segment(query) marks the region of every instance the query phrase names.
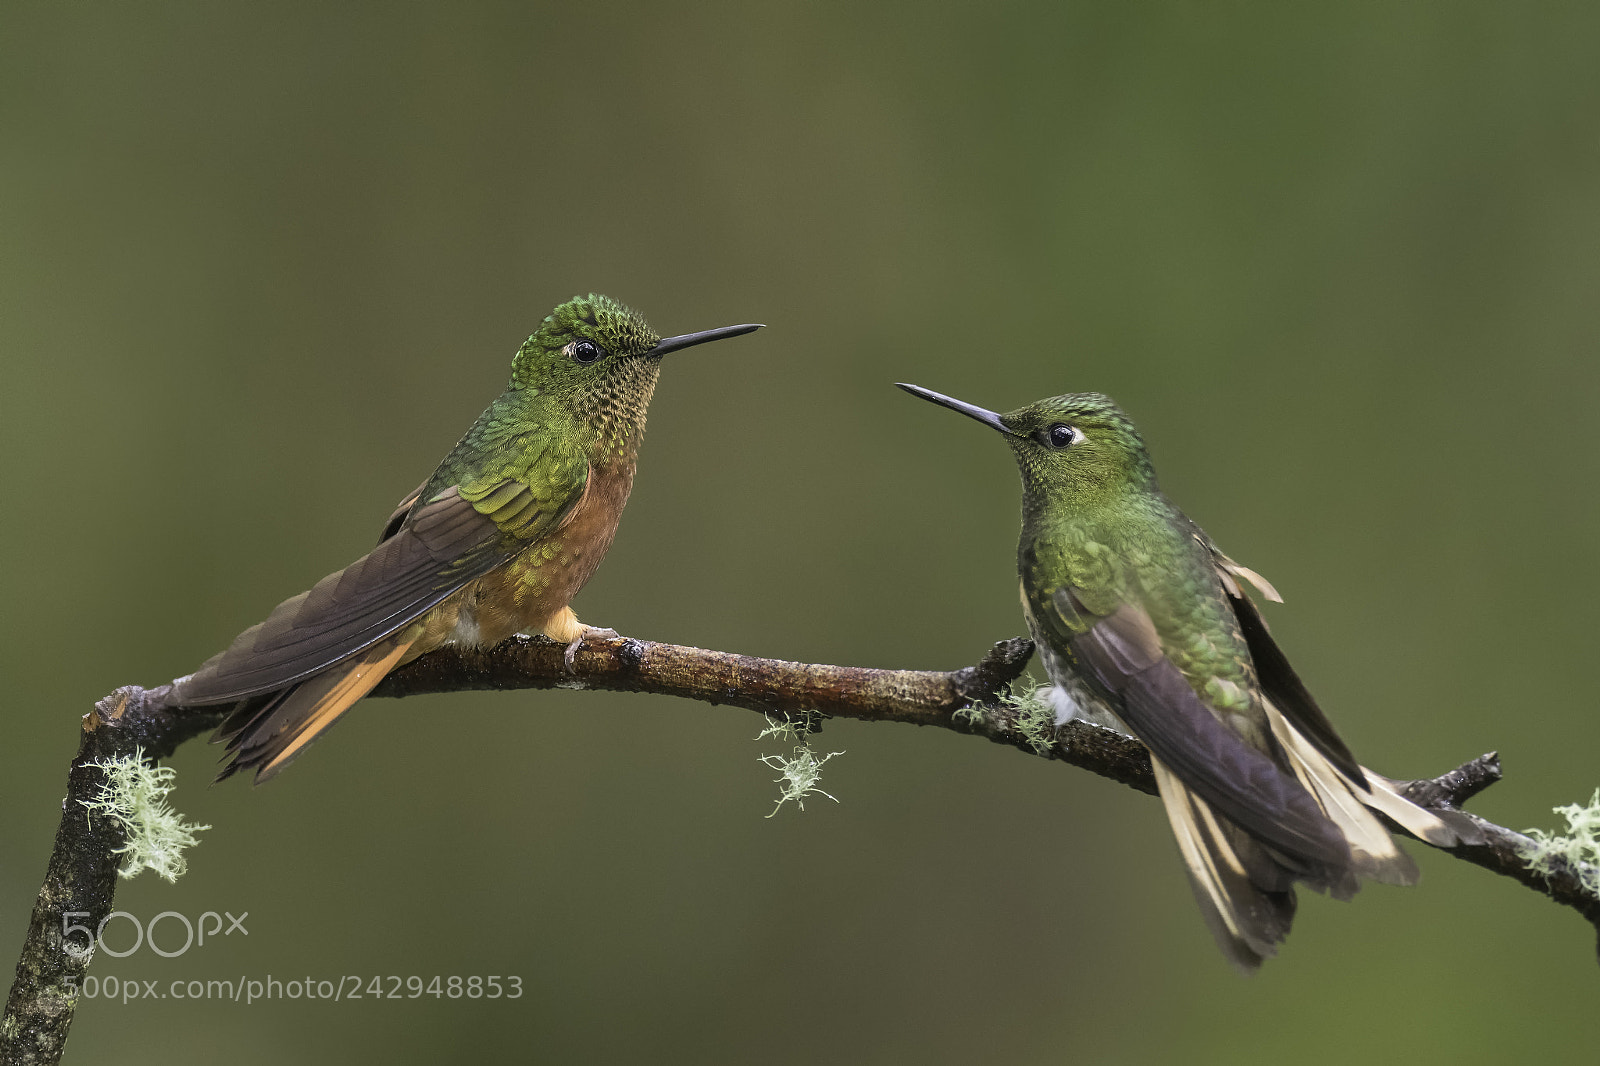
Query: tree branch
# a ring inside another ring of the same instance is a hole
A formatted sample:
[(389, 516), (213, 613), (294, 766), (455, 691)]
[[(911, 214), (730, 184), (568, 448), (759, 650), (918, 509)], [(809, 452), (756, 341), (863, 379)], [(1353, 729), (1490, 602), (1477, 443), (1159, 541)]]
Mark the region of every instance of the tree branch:
[[(570, 673), (564, 669), (560, 646), (540, 638), (516, 638), (486, 652), (448, 646), (390, 674), (371, 695), (398, 696), (465, 689), (582, 688), (663, 693), (782, 715), (815, 710), (826, 716), (936, 726), (971, 734), (1096, 773), (1153, 796), (1157, 792), (1146, 749), (1130, 736), (1079, 720), (1054, 731), (1054, 742), (1041, 743), (1020, 719), (1017, 708), (995, 700), (1021, 674), (1032, 652), (1032, 642), (1020, 637), (996, 644), (978, 665), (949, 673), (880, 670), (798, 664), (622, 638), (585, 642)], [(1529, 868), (1522, 856), (1532, 842), (1527, 836), (1464, 812), (1484, 833), (1484, 844), (1443, 849), (1447, 854), (1513, 879), (1580, 913), (1600, 932), (1600, 897), (1585, 886), (1578, 870), (1556, 858), (1548, 877)], [(1502, 778), (1498, 754), (1491, 751), (1439, 777), (1405, 783), (1409, 798), (1427, 808), (1454, 810)], [(959, 713), (976, 704), (983, 713)]]
[(0, 1027), (0, 1064), (49, 1064), (60, 1059), (93, 951), (80, 949), (64, 935), (68, 923), (97, 931), (112, 910), (119, 863), (117, 851), (125, 842), (121, 823), (84, 805), (98, 794), (107, 775), (96, 763), (141, 751), (150, 762), (169, 755), (182, 743), (209, 728), (220, 715), (173, 710), (165, 706), (168, 685), (149, 691), (130, 685), (103, 698), (83, 720), (78, 752), (71, 762), (60, 824)]
[[(586, 640), (569, 672), (562, 659), (562, 646), (542, 638), (515, 638), (487, 651), (447, 646), (389, 674), (370, 694), (378, 698), (470, 690), (562, 688), (646, 692), (737, 706), (787, 719), (814, 732), (828, 716), (949, 728), (1079, 767), (1153, 795), (1156, 789), (1144, 746), (1121, 733), (1079, 721), (1056, 730), (1017, 704), (1000, 699), (1025, 668), (1034, 646), (1025, 638), (1000, 642), (976, 665), (948, 672), (809, 665), (622, 638)], [(58, 1062), (92, 955), (66, 951), (62, 918), (68, 911), (87, 915), (82, 923), (95, 929), (112, 909), (122, 832), (115, 822), (85, 808), (105, 778), (94, 762), (142, 749), (147, 760), (161, 759), (220, 720), (221, 708), (172, 708), (169, 685), (148, 690), (129, 686), (107, 696), (84, 721), (79, 750), (70, 767), (62, 820), (0, 1029), (0, 1065)], [(1523, 835), (1467, 814), (1484, 831), (1485, 844), (1448, 849), (1448, 854), (1513, 879), (1577, 911), (1600, 930), (1600, 896), (1586, 888), (1578, 870), (1557, 861), (1549, 877), (1529, 869), (1521, 855), (1531, 842)], [(1502, 777), (1498, 756), (1491, 752), (1436, 778), (1409, 782), (1408, 795), (1423, 806), (1452, 810)]]

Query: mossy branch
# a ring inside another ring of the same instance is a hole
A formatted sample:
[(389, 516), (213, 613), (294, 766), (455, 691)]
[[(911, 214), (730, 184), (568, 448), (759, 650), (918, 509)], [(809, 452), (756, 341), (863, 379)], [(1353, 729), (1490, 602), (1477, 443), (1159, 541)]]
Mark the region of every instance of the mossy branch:
[[(973, 735), (1100, 774), (1151, 795), (1156, 791), (1147, 753), (1137, 741), (1109, 729), (1075, 721), (1043, 738), (1024, 708), (1003, 698), (1033, 654), (1030, 640), (1001, 641), (975, 666), (949, 672), (896, 670), (802, 664), (618, 637), (585, 642), (570, 672), (562, 661), (562, 646), (541, 638), (516, 638), (486, 652), (446, 646), (389, 675), (371, 694), (380, 697), (490, 689), (573, 688), (664, 694), (744, 708), (790, 720), (838, 717), (933, 726)], [(217, 710), (169, 707), (170, 687), (118, 689), (85, 717), (78, 753), (71, 765), (63, 817), (0, 1029), (0, 1065), (55, 1063), (61, 1055), (77, 1004), (70, 988), (80, 986), (92, 956), (64, 951), (62, 917), (65, 911), (86, 912), (94, 926), (111, 911), (124, 832), (116, 820), (89, 810), (106, 777), (98, 764), (142, 750), (147, 760), (165, 757), (185, 741), (210, 729), (222, 717)], [(1484, 830), (1486, 844), (1449, 849), (1448, 854), (1509, 877), (1575, 910), (1600, 929), (1600, 897), (1585, 881), (1586, 871), (1559, 857), (1548, 856), (1537, 873), (1526, 862), (1536, 843), (1528, 837), (1469, 815)], [(1443, 775), (1410, 784), (1411, 798), (1427, 807), (1454, 809), (1502, 776), (1498, 759), (1492, 752)]]

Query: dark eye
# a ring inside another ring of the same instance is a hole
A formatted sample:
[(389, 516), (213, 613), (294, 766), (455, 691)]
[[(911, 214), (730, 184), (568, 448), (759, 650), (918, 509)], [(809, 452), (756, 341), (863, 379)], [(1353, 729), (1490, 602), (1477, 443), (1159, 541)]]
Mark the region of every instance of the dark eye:
[(605, 356), (604, 350), (589, 340), (579, 340), (571, 343), (565, 347), (564, 351), (573, 361), (581, 365), (589, 365), (597, 362)]
[(1082, 435), (1072, 426), (1065, 424), (1057, 423), (1049, 427), (1045, 434), (1047, 443), (1053, 448), (1065, 448), (1082, 439)]

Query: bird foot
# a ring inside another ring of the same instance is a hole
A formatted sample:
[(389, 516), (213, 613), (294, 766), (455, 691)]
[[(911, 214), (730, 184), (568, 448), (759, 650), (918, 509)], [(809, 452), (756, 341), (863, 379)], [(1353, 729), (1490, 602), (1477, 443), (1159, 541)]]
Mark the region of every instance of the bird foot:
[(579, 636), (567, 644), (563, 654), (563, 658), (566, 669), (569, 673), (574, 671), (575, 657), (579, 649), (586, 639), (590, 637), (601, 638), (615, 638), (621, 635), (614, 629), (589, 626), (585, 626)]

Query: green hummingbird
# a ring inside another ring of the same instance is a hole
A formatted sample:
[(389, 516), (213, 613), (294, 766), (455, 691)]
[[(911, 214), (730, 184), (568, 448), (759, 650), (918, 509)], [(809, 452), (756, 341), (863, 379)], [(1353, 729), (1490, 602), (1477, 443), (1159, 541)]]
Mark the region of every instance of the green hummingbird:
[(568, 603), (594, 572), (611, 544), (633, 482), (646, 416), (664, 355), (695, 345), (754, 332), (759, 324), (738, 325), (662, 339), (637, 312), (607, 297), (590, 294), (557, 306), (514, 355), (510, 382), (427, 480), (403, 500), (388, 519), (375, 550), (282, 604), (194, 673), (174, 681), (174, 705), (234, 705), (213, 739), (226, 742), (231, 756), (217, 780), (253, 768), (258, 784), (279, 772), (392, 669), (450, 642), (487, 648), (518, 632), (540, 633), (565, 644), (568, 667), (586, 635), (615, 635), (580, 623)]
[(1154, 775), (1197, 900), (1222, 951), (1243, 972), (1253, 972), (1287, 935), (1294, 914), (1296, 881), (1348, 900), (1362, 878), (1406, 886), (1417, 882), (1418, 871), (1373, 812), (1379, 812), (1419, 838), (1442, 848), (1484, 839), (1465, 815), (1425, 810), (1400, 795), (1394, 782), (1359, 765), (1274, 642), (1244, 584), (1281, 603), (1268, 581), (1224, 555), (1201, 529), (1162, 493), (1142, 438), (1130, 419), (1102, 393), (1067, 394), (1001, 415), (907, 383), (904, 390), (969, 416), (1000, 432), (1015, 454), (1024, 487), (1018, 565), (1023, 611), (1052, 684), (1049, 696), (1058, 726), (1078, 716), (1134, 735), (1149, 749)]

